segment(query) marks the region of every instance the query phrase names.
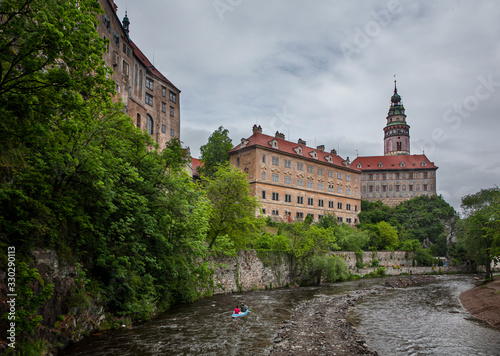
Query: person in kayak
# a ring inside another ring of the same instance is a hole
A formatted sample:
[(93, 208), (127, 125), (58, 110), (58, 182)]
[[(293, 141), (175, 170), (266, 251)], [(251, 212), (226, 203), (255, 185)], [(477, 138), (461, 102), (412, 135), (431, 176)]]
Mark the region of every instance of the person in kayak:
[(240, 312), (240, 310), (238, 306), (234, 309), (233, 314), (239, 314)]
[(240, 307), (241, 312), (244, 313), (248, 310), (248, 307), (243, 303)]

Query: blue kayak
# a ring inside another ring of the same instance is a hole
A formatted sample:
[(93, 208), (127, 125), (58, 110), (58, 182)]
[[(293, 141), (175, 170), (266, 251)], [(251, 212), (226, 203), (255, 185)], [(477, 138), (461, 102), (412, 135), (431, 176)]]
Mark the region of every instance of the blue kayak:
[(242, 313), (241, 312), (238, 314), (234, 314), (233, 312), (232, 317), (241, 317), (247, 315), (249, 311), (249, 309), (247, 309), (246, 312)]

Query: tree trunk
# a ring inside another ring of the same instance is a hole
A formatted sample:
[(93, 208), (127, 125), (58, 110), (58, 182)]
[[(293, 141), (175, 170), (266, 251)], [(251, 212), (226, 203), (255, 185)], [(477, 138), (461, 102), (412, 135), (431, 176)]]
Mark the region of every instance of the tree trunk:
[(493, 279), (493, 275), (491, 267), (491, 264), (492, 260), (488, 258), (485, 265), (486, 273), (485, 279), (489, 280), (492, 279)]

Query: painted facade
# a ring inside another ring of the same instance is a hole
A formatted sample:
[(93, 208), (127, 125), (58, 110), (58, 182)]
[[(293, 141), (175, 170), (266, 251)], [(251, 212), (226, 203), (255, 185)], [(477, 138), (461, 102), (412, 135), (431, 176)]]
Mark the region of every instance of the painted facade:
[(385, 204), (392, 207), (404, 201), (420, 195), (425, 195), (429, 196), (436, 195), (436, 175), (438, 167), (423, 154), (415, 155), (410, 155), (410, 143), (409, 126), (406, 121), (405, 108), (395, 86), (384, 132), (384, 156), (373, 156), (357, 157), (351, 165), (362, 171), (361, 180), (361, 198), (374, 202), (380, 200)]

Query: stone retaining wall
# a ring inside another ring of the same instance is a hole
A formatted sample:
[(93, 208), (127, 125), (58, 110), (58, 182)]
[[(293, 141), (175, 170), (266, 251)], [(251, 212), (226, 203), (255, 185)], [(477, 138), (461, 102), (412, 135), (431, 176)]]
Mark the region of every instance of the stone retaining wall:
[[(290, 274), (290, 265), (286, 257), (277, 253), (266, 253), (250, 250), (241, 252), (235, 257), (219, 257), (214, 263), (213, 286), (212, 295), (263, 289), (283, 287), (294, 283)], [(344, 259), (352, 274), (365, 275), (375, 271), (380, 267), (385, 267), (386, 275), (414, 274), (414, 275), (438, 272), (446, 273), (451, 272), (463, 272), (461, 268), (448, 266), (438, 267), (412, 267), (412, 253), (403, 251), (384, 251), (378, 252), (364, 251), (363, 256), (363, 262), (367, 267), (357, 269), (355, 253), (350, 251), (337, 251), (332, 254)], [(378, 266), (370, 267), (375, 258), (378, 262)]]
[[(413, 252), (399, 251), (380, 251), (376, 252), (368, 251), (363, 251), (363, 258), (360, 262), (364, 263), (367, 267), (371, 267), (375, 259), (378, 266), (390, 267), (399, 266), (412, 266), (413, 256)], [(356, 269), (357, 262), (355, 253), (351, 251), (337, 251), (332, 254), (342, 258), (351, 270)]]
[(276, 253), (270, 253), (258, 252), (254, 250), (240, 251), (236, 257), (223, 257), (217, 258), (213, 278), (213, 294), (222, 294), (242, 291), (246, 291), (271, 288), (277, 288), (286, 286), (292, 283), (290, 272), (290, 266), (286, 256)]
[[(432, 273), (451, 273), (449, 272), (457, 273), (464, 272), (460, 267), (446, 266), (440, 267), (385, 267), (385, 274), (393, 276), (403, 274), (409, 274), (418, 275)], [(365, 268), (359, 268), (350, 269), (351, 273), (363, 276), (372, 272), (376, 271), (379, 267), (369, 267)]]

